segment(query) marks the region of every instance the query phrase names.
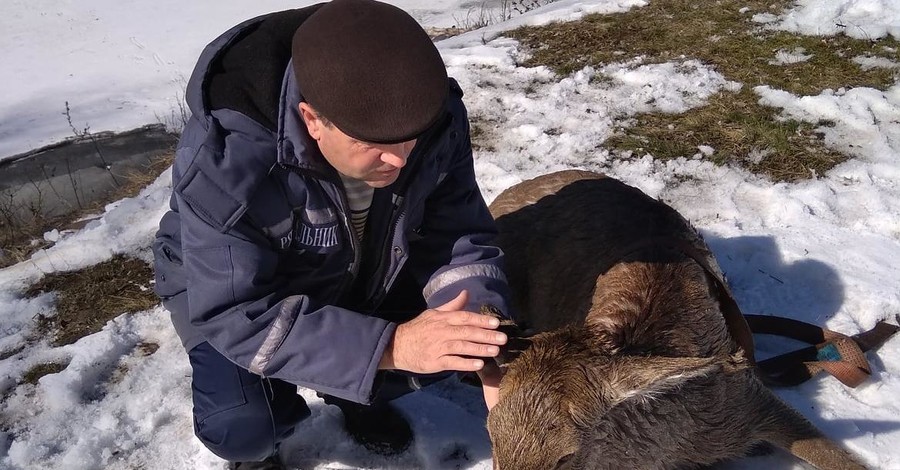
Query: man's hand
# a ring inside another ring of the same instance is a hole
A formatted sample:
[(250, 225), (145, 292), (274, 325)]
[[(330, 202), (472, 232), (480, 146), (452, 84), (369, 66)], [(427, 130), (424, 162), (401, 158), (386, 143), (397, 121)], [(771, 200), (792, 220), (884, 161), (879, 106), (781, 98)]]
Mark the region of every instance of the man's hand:
[(495, 330), (499, 325), (499, 320), (488, 316), (461, 310), (466, 305), (468, 293), (463, 290), (456, 298), (437, 308), (426, 310), (415, 318), (398, 326), (391, 342), (386, 349), (379, 365), (380, 369), (396, 369), (423, 374), (447, 371), (480, 371), (486, 363), (481, 358), (492, 358), (499, 354), (499, 346), (507, 342), (506, 334)]
[(502, 372), (499, 366), (493, 361), (487, 361), (484, 367), (480, 370), (477, 373), (482, 383), (482, 389), (486, 406), (489, 411), (499, 402), (499, 394), (500, 382), (502, 378)]

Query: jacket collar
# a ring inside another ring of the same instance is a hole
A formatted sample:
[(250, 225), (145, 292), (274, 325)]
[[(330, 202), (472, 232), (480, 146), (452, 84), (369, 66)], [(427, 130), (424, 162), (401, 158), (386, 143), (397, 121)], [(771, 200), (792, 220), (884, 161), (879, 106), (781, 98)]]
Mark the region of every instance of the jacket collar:
[(307, 132), (305, 124), (299, 114), (298, 105), (302, 100), (302, 96), (296, 83), (293, 71), (292, 59), (287, 64), (283, 79), (280, 97), (277, 136), (277, 162), (282, 165), (290, 166), (324, 175), (337, 176), (335, 170), (329, 165), (320, 152), (316, 143)]

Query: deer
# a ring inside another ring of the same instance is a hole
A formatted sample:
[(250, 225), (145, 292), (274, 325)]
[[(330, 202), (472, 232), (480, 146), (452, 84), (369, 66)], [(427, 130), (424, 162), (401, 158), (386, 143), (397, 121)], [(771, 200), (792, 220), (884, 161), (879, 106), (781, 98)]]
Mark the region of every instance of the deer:
[[(507, 346), (496, 359), (502, 371), (497, 402), (490, 409), (487, 420), (495, 470), (660, 469), (704, 468), (721, 461), (754, 455), (777, 446), (821, 470), (854, 470), (866, 468), (856, 457), (825, 436), (802, 415), (779, 399), (767, 386), (756, 371), (751, 338), (710, 249), (690, 223), (673, 208), (616, 179), (588, 171), (566, 170), (527, 180), (505, 190), (489, 205), (499, 230), (496, 242), (505, 253), (506, 271), (517, 321), (503, 325), (511, 336)], [(488, 308), (483, 313), (499, 315)]]

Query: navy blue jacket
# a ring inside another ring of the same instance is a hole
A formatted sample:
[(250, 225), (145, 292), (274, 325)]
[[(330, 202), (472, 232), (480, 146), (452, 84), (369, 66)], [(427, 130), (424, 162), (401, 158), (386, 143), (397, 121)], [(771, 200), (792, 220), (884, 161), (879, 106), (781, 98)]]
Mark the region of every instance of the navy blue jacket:
[(263, 16), (240, 24), (218, 38), (204, 49), (188, 85), (186, 99), (192, 114), (179, 143), (173, 168), (173, 196), (154, 243), (156, 291), (171, 312), (174, 325), (187, 350), (205, 341), (232, 361), (256, 374), (277, 378), (341, 398), (367, 404), (372, 396), (378, 364), (398, 323), (379, 316), (378, 306), (402, 268), (416, 279), (430, 308), (445, 304), (465, 288), (469, 292), (468, 310), (477, 312), (485, 302), (507, 311), (508, 288), (501, 268), (502, 252), (492, 244), (496, 229), (475, 180), (467, 118), (460, 89), (451, 79), (446, 115), (420, 138), (396, 183), (375, 191), (365, 246), (357, 240), (349, 223), (349, 212), (338, 174), (323, 158), (298, 115), (297, 105), (302, 99), (291, 72), (290, 39), (293, 31), (317, 6)]

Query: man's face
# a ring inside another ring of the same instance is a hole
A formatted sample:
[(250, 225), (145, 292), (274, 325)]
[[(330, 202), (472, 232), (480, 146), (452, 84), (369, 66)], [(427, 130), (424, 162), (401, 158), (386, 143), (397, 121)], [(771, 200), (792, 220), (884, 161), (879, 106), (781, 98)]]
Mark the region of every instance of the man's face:
[(361, 180), (375, 188), (385, 187), (396, 181), (401, 169), (405, 165), (416, 142), (416, 139), (396, 144), (377, 144), (362, 142), (350, 137), (333, 125), (326, 125), (307, 103), (299, 103), (299, 110), (310, 136), (316, 141), (321, 152), (327, 161), (340, 173), (351, 178)]

